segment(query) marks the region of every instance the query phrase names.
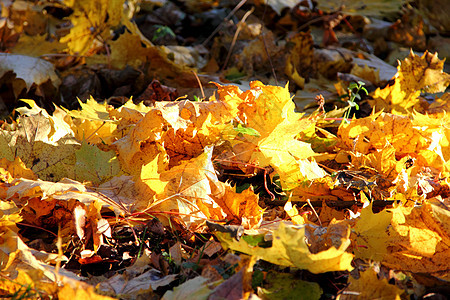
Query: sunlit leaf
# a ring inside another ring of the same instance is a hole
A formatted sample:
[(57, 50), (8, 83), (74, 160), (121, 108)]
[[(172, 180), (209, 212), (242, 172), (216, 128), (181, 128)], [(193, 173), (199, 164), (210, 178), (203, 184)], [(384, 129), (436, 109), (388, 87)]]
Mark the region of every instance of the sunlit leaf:
[(350, 270), (354, 268), (350, 264), (354, 255), (344, 252), (351, 242), (348, 240), (343, 240), (339, 248), (332, 247), (327, 250), (314, 254), (310, 252), (305, 240), (305, 227), (297, 228), (285, 225), (281, 223), (278, 229), (273, 231), (273, 242), (272, 246), (268, 248), (254, 247), (249, 245), (242, 239), (238, 242), (227, 234), (217, 233), (219, 239), (224, 247), (251, 255), (257, 256), (259, 258), (278, 265), (295, 267), (308, 270), (313, 273), (319, 273), (333, 271)]

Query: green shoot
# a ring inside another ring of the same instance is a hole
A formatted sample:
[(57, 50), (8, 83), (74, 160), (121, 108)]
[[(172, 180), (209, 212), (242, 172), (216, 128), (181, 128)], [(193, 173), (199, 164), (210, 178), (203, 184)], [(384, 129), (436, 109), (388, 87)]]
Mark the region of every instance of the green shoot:
[(152, 40), (152, 42), (156, 41), (157, 39), (162, 38), (168, 35), (174, 37), (176, 36), (172, 29), (170, 27), (161, 25), (155, 25), (153, 26), (157, 28), (153, 35)]
[(368, 96), (368, 92), (366, 88), (364, 87), (365, 83), (361, 81), (359, 81), (356, 83), (354, 82), (349, 85), (348, 90), (348, 95), (349, 99), (347, 100), (348, 106), (347, 110), (345, 111), (344, 116), (343, 118), (346, 123), (348, 118), (349, 118), (351, 109), (354, 107), (358, 110), (359, 110), (359, 105), (355, 102), (356, 98), (357, 100), (361, 100), (361, 95), (358, 93), (361, 91), (365, 92)]

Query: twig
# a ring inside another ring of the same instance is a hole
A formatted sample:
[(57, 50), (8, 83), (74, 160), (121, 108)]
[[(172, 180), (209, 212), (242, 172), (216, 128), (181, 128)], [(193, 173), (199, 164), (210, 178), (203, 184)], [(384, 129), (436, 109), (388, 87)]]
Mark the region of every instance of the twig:
[[(313, 206), (318, 207), (322, 207), (324, 201), (327, 206), (332, 207), (337, 209), (341, 209), (350, 208), (355, 205), (359, 207), (363, 206), (362, 202), (355, 201), (333, 200), (317, 200), (315, 201), (310, 201)], [(372, 200), (373, 207), (385, 207), (393, 204), (395, 202), (392, 200)], [(277, 199), (272, 201), (268, 199), (264, 203), (271, 206), (284, 206), (288, 200)], [(299, 206), (308, 205), (308, 202), (302, 201), (291, 200), (293, 204), (297, 204)]]
[(309, 205), (313, 211), (315, 215), (318, 219), (319, 224), (322, 228), (322, 223), (319, 216), (316, 211), (312, 204), (311, 203), (310, 199), (308, 197), (307, 200), (306, 200)]
[(201, 82), (197, 74), (195, 73), (197, 72), (192, 71), (196, 78), (199, 85), (199, 89), (200, 88), (203, 99), (207, 98), (205, 96), (205, 95)]
[(224, 19), (216, 28), (213, 32), (202, 44), (204, 46), (209, 43), (209, 42), (219, 31), (222, 27), (224, 22), (229, 20), (236, 12), (242, 5), (244, 5), (247, 0), (241, 0), (236, 6)]
[(223, 66), (222, 68), (222, 72), (226, 67), (227, 65), (231, 55), (237, 39), (244, 23), (246, 20), (254, 10), (253, 6), (251, 10), (247, 11), (239, 23), (238, 23), (236, 31), (233, 37), (233, 39), (229, 50)]

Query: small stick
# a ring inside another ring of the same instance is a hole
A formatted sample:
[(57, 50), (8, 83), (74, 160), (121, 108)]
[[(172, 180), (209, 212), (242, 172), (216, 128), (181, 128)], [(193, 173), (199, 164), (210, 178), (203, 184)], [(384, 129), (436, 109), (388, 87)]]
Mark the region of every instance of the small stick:
[(310, 199), (308, 197), (306, 200), (309, 205), (312, 209), (315, 215), (318, 219), (318, 221), (321, 227), (322, 227), (322, 223), (318, 214), (317, 213), (315, 209), (311, 203)]
[(192, 71), (196, 78), (200, 88), (202, 95), (203, 99), (207, 98), (205, 96), (205, 95), (201, 82), (196, 72)]
[(224, 64), (222, 68), (222, 72), (225, 69), (231, 56), (232, 52), (238, 37), (244, 23), (248, 17), (254, 10), (254, 8), (252, 8), (252, 9), (246, 12), (246, 13), (238, 24), (237, 27), (237, 29), (235, 33), (226, 58)]
[(247, 0), (241, 0), (236, 6), (225, 18), (217, 27), (211, 34), (202, 44), (204, 46), (209, 43), (209, 42), (222, 27), (224, 23), (224, 21), (228, 21), (236, 12), (238, 10), (239, 10), (242, 5), (246, 3)]

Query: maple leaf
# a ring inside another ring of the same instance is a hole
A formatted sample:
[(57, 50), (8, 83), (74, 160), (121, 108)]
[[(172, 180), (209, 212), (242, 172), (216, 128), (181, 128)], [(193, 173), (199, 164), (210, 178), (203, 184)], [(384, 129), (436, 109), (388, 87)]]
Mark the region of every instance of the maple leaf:
[(258, 135), (246, 134), (244, 139), (240, 136), (224, 134), (224, 138), (232, 142), (234, 158), (243, 162), (255, 162), (262, 167), (272, 166), (279, 175), (283, 188), (289, 190), (297, 186), (305, 179), (314, 179), (324, 176), (325, 172), (313, 162), (305, 160), (315, 154), (310, 145), (295, 138), (299, 133), (314, 123), (311, 119), (302, 119), (302, 115), (294, 112), (295, 106), (291, 99), (287, 88), (266, 86), (259, 82), (255, 81), (250, 83), (251, 90), (242, 93), (237, 87), (226, 87), (219, 86), (219, 97), (225, 102), (237, 105), (237, 120), (258, 133)]
[(416, 153), (425, 148), (429, 145), (428, 134), (424, 130), (413, 125), (410, 118), (405, 116), (401, 116), (383, 113), (379, 112), (365, 118), (354, 120), (349, 124), (344, 124), (344, 122), (339, 126), (338, 135), (341, 139), (342, 143), (349, 149), (365, 154), (369, 153), (375, 149), (384, 149), (388, 143), (394, 147), (397, 155), (404, 155), (412, 153)]
[(75, 152), (79, 147), (78, 141), (73, 137), (73, 133), (65, 121), (59, 119), (63, 116), (57, 114), (51, 117), (45, 112), (40, 109), (32, 109), (29, 116), (20, 116), (18, 122), (19, 126), (13, 130), (0, 129), (0, 157), (8, 159), (10, 161), (14, 161), (16, 157), (20, 157), (25, 164), (29, 168), (42, 179), (51, 180), (58, 180), (64, 177), (70, 177), (73, 172), (72, 168), (75, 163)]
[(261, 133), (261, 139), (267, 137), (284, 119), (292, 120), (299, 117), (294, 111), (295, 105), (291, 99), (287, 86), (283, 88), (275, 86), (266, 86), (258, 81), (252, 81), (250, 84), (250, 89), (238, 95), (243, 101), (238, 107), (239, 110), (238, 117), (246, 126), (254, 129)]
[(146, 114), (124, 137), (113, 143), (117, 150), (122, 169), (127, 172), (134, 175), (140, 174), (141, 166), (153, 160), (154, 158), (163, 148), (161, 144), (161, 139), (163, 128), (167, 124), (159, 111), (155, 109), (153, 109)]
[(411, 113), (414, 106), (419, 103), (419, 96), (421, 90), (433, 93), (443, 92), (450, 83), (450, 75), (442, 71), (443, 69), (444, 60), (439, 60), (436, 54), (432, 54), (427, 51), (420, 57), (411, 52), (408, 57), (399, 63), (398, 70), (396, 75), (394, 84), (388, 86), (383, 89), (378, 88), (372, 95), (374, 100), (368, 101), (378, 110), (384, 109), (395, 114), (406, 114)]
[[(142, 165), (140, 176), (135, 176), (134, 188), (138, 194), (138, 196), (134, 196), (131, 198), (136, 199), (133, 205), (133, 211), (141, 211), (146, 209), (151, 204), (155, 201), (155, 196), (163, 194), (167, 186), (168, 182), (161, 179), (160, 174), (165, 171), (167, 167), (167, 163), (164, 159), (164, 155), (161, 153), (156, 155), (154, 159), (150, 162), (146, 164)], [(117, 186), (117, 183), (113, 184)]]
[(61, 53), (68, 46), (63, 43), (61, 43), (55, 40), (49, 41), (47, 35), (37, 35), (29, 36), (31, 35), (22, 34), (13, 49), (13, 53), (25, 55), (33, 57), (38, 57), (50, 54), (57, 53)]
[(392, 213), (388, 211), (382, 211), (376, 214), (373, 213), (373, 203), (371, 203), (363, 209), (362, 209), (360, 217), (356, 222), (356, 223), (352, 230), (356, 236), (354, 240), (356, 248), (354, 249), (355, 257), (360, 258), (371, 259), (377, 261), (382, 261), (387, 251), (389, 236), (389, 228), (391, 223)]
[[(405, 292), (394, 285), (389, 284), (387, 278), (378, 279), (377, 275), (371, 267), (365, 271), (359, 273), (360, 277), (356, 279), (352, 276), (349, 277), (349, 286), (344, 290), (347, 291), (337, 297), (341, 300), (346, 300), (355, 299), (355, 294), (357, 294), (357, 297), (363, 299), (383, 299), (387, 300), (390, 299), (401, 300), (401, 295)], [(351, 294), (346, 292), (352, 292)]]
[(388, 142), (385, 147), (381, 149), (377, 149), (374, 151), (366, 155), (362, 155), (358, 153), (351, 153), (352, 160), (351, 161), (355, 168), (360, 169), (366, 168), (370, 168), (377, 171), (379, 175), (382, 174), (391, 180), (395, 179), (398, 174), (397, 172), (398, 162), (395, 155), (397, 150), (391, 145)]
[(81, 148), (76, 151), (75, 178), (81, 181), (85, 180), (90, 181), (95, 184), (99, 184), (120, 173), (120, 168), (118, 160), (114, 151), (110, 151), (106, 152), (93, 145), (89, 145), (85, 140), (81, 145)]
[(313, 254), (309, 249), (305, 239), (305, 226), (297, 228), (280, 223), (278, 228), (272, 232), (273, 238), (272, 246), (268, 248), (264, 248), (257, 246), (252, 246), (243, 238), (238, 242), (228, 234), (217, 232), (216, 235), (224, 247), (251, 255), (257, 256), (259, 258), (278, 265), (294, 267), (307, 270), (313, 273), (321, 273), (331, 271), (353, 270), (351, 263), (353, 255), (345, 252), (351, 241), (347, 239), (342, 239), (341, 244), (339, 248), (332, 247), (326, 250)]
[(212, 152), (212, 148), (206, 147), (204, 153), (195, 158), (181, 162), (181, 164), (171, 168), (171, 169), (160, 174), (160, 180), (167, 182), (164, 193), (158, 196), (158, 200), (154, 201), (148, 209), (148, 211), (154, 210), (167, 211), (169, 212), (174, 210), (180, 212), (180, 219), (188, 226), (193, 225), (197, 225), (205, 219), (223, 219), (226, 215), (221, 207), (214, 200), (211, 196), (223, 194), (223, 184), (219, 182), (211, 160)]
[(78, 100), (79, 105), (81, 106), (81, 110), (68, 110), (63, 108), (69, 115), (75, 118), (100, 121), (107, 122), (113, 122), (109, 117), (109, 112), (112, 108), (106, 102), (100, 103), (91, 96), (88, 100), (87, 98), (85, 103), (80, 100)]
[(220, 101), (212, 100), (208, 102), (195, 103), (190, 101), (168, 102), (163, 102), (159, 103), (140, 120), (136, 124), (123, 138), (114, 143), (117, 148), (123, 169), (133, 174), (139, 174), (141, 165), (150, 162), (159, 151), (166, 152), (170, 159), (169, 168), (178, 164), (183, 160), (187, 160), (197, 156), (203, 152), (205, 146), (213, 144), (221, 138), (221, 133), (226, 126), (224, 123), (229, 122), (232, 118), (227, 109), (227, 106)]
[(449, 208), (438, 199), (434, 198), (426, 201), (420, 206), (414, 207), (399, 207), (392, 209), (392, 226), (389, 232), (390, 237), (388, 241), (388, 252), (382, 262), (386, 265), (397, 270), (405, 270), (416, 273), (428, 273), (443, 279), (449, 280), (447, 259), (450, 254), (450, 233), (448, 223), (450, 218)]
[(0, 161), (0, 174), (2, 182), (7, 182), (11, 183), (15, 178), (23, 178), (35, 180), (38, 178), (33, 172), (33, 171), (26, 167), (20, 158), (21, 157), (16, 157), (14, 161), (12, 162), (3, 157)]
[[(164, 132), (162, 139), (166, 150), (170, 158), (169, 167), (176, 165), (182, 160), (191, 158), (196, 156), (203, 152), (204, 147), (213, 144), (221, 138), (220, 133), (224, 126), (214, 117), (218, 114), (214, 109), (214, 102), (200, 103), (193, 103), (189, 101), (183, 101), (174, 106), (177, 108), (175, 114), (170, 114), (172, 103), (169, 103), (160, 108), (165, 120), (173, 127)], [(222, 118), (219, 114), (218, 118)], [(218, 108), (224, 108), (219, 106)]]
[[(127, 65), (138, 67), (147, 61), (148, 57), (152, 54), (155, 56), (153, 53), (158, 52), (154, 47), (142, 47), (142, 40), (140, 36), (126, 31), (120, 35), (118, 39), (110, 42), (111, 52), (111, 57), (105, 59), (109, 59), (113, 66), (119, 69), (123, 69)], [(156, 63), (156, 61), (152, 61), (152, 64)]]
[(291, 200), (304, 201), (313, 197), (319, 197), (319, 199), (330, 199), (330, 198), (334, 184), (330, 176), (319, 178), (310, 182), (304, 182), (292, 190)]
[(311, 180), (325, 176), (326, 174), (315, 162), (306, 160), (316, 154), (311, 148), (310, 144), (295, 139), (296, 135), (313, 122), (307, 119), (299, 119), (297, 120), (285, 120), (273, 129), (270, 135), (258, 141), (257, 146), (249, 161), (257, 161), (263, 167), (270, 166), (274, 167), (275, 171), (280, 175), (280, 179), (283, 189), (290, 190), (294, 188), (305, 180)]
[(112, 38), (111, 31), (110, 33), (111, 28), (118, 25), (122, 17), (124, 0), (103, 0), (94, 2), (84, 0), (80, 1), (70, 0), (66, 0), (64, 4), (73, 9), (73, 13), (69, 18), (73, 25), (69, 34), (68, 34), (59, 40), (63, 43), (67, 43), (70, 54), (75, 54), (84, 55), (90, 50), (93, 45), (94, 41), (104, 42)]
[(310, 75), (312, 78), (314, 71), (314, 59), (313, 42), (311, 34), (309, 32), (307, 33), (300, 32), (291, 38), (288, 42), (294, 45), (291, 49), (285, 64), (285, 72), (288, 77), (296, 83), (299, 87), (303, 89), (305, 83), (305, 79), (309, 79)]
[(213, 195), (212, 197), (221, 207), (227, 215), (227, 219), (236, 221), (246, 229), (251, 229), (259, 226), (262, 220), (263, 213), (264, 211), (258, 204), (259, 197), (253, 192), (253, 188), (247, 189), (240, 193), (236, 193), (236, 187), (232, 188), (230, 185), (225, 185), (225, 192), (220, 198)]

